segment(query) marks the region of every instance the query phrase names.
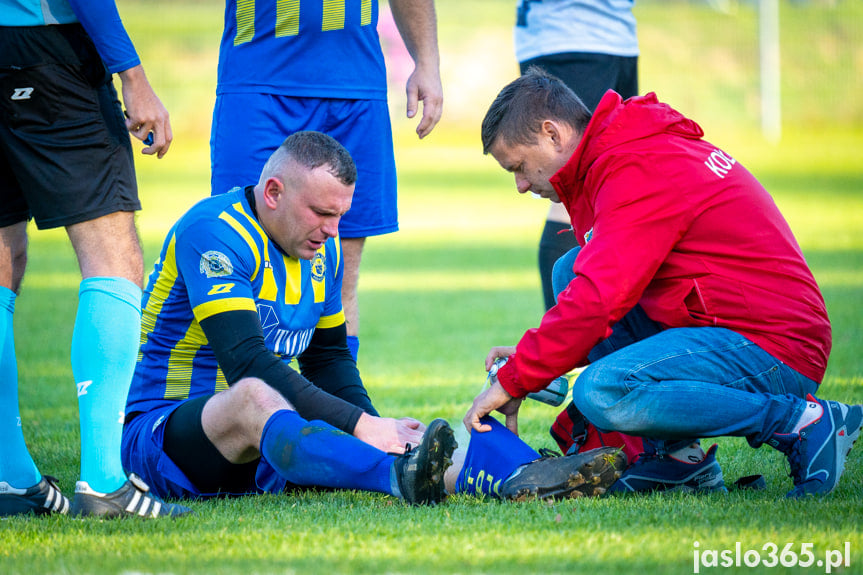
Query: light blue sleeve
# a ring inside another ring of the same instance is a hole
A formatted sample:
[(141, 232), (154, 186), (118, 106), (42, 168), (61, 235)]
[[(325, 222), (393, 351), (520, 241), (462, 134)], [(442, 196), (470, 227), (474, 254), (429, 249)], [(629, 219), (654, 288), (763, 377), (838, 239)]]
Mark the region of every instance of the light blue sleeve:
[(99, 54), (110, 73), (122, 72), (140, 64), (140, 60), (132, 43), (123, 25), (114, 0), (68, 0), (79, 21), (93, 41)]

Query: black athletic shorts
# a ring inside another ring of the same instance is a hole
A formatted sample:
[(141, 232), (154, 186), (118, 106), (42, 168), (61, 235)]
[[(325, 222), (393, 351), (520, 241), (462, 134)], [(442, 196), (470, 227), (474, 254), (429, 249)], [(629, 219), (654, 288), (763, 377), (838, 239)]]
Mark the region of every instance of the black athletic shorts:
[(592, 113), (607, 90), (612, 89), (619, 93), (624, 99), (638, 95), (637, 56), (627, 57), (604, 54), (572, 52), (555, 54), (537, 57), (520, 63), (521, 72), (524, 73), (530, 66), (535, 65), (560, 79), (577, 94)]
[(121, 106), (111, 80), (92, 42), (79, 24), (28, 27), (0, 27), (0, 228), (33, 218), (40, 229), (76, 224), (119, 211), (134, 211), (140, 209), (130, 140)]
[(216, 493), (239, 494), (256, 492), (255, 478), (259, 460), (243, 464), (233, 464), (222, 455), (205, 434), (202, 423), (202, 414), (205, 403), (213, 396), (208, 395), (188, 400), (171, 413), (165, 427), (163, 450), (195, 486), (202, 493)]

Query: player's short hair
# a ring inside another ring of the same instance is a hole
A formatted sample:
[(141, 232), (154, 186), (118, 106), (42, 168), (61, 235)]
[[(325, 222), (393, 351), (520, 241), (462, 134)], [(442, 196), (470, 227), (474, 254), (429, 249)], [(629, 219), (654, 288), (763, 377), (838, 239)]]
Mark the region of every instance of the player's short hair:
[(340, 143), (330, 136), (316, 131), (298, 131), (287, 137), (276, 151), (269, 158), (262, 171), (261, 182), (269, 177), (283, 175), (287, 162), (292, 161), (309, 170), (313, 170), (324, 165), (330, 173), (343, 184), (347, 186), (355, 184), (357, 177), (357, 170), (354, 162), (350, 154)]
[(507, 144), (529, 145), (535, 142), (544, 120), (554, 120), (570, 126), (582, 134), (591, 118), (590, 111), (573, 91), (557, 77), (535, 66), (530, 66), (523, 75), (503, 88), (490, 106), (483, 120), (481, 135), (484, 154), (488, 154), (491, 147), (499, 140)]

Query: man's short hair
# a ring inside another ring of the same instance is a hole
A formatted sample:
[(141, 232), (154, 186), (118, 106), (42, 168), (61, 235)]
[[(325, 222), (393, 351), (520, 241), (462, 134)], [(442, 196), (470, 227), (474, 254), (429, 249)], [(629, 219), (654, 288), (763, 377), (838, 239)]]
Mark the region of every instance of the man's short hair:
[(584, 133), (592, 115), (578, 96), (558, 78), (535, 66), (531, 66), (523, 75), (503, 88), (492, 103), (483, 120), (481, 136), (484, 154), (488, 154), (491, 147), (499, 140), (507, 144), (515, 144), (528, 145), (534, 143), (541, 130), (542, 122), (546, 120), (554, 120), (570, 126), (580, 133)]
[(315, 131), (299, 131), (288, 136), (268, 160), (262, 171), (261, 181), (273, 176), (283, 176), (285, 169), (285, 165), (288, 161), (292, 161), (309, 170), (313, 170), (324, 165), (330, 173), (343, 184), (347, 186), (355, 184), (357, 177), (357, 170), (354, 162), (348, 151), (335, 139), (323, 133)]

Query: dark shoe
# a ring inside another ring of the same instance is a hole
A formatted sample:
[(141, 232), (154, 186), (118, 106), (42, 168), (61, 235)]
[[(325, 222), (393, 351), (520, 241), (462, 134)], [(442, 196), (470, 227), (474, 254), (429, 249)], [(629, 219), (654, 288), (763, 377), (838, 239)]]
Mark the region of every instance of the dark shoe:
[(105, 494), (92, 490), (86, 482), (79, 481), (76, 485), (76, 491), (71, 504), (71, 514), (77, 516), (95, 516), (103, 518), (113, 518), (127, 516), (135, 516), (145, 518), (174, 517), (191, 513), (191, 509), (180, 505), (165, 503), (149, 492), (149, 486), (145, 483), (135, 474), (130, 474), (128, 479), (120, 488), (113, 492)]
[(576, 454), (556, 457), (545, 457), (521, 466), (502, 483), (499, 494), (503, 499), (518, 501), (576, 498), (586, 496), (601, 496), (619, 478), (627, 463), (626, 455), (619, 448), (611, 447), (603, 447)]
[(70, 507), (70, 501), (60, 491), (55, 478), (50, 476), (42, 476), (41, 480), (32, 487), (25, 489), (15, 489), (5, 482), (0, 482), (0, 517), (5, 517), (30, 513), (37, 515), (52, 513), (67, 514)]
[(634, 464), (627, 468), (620, 479), (611, 486), (608, 493), (663, 491), (701, 492), (714, 491), (728, 492), (724, 483), (722, 471), (715, 457), (718, 447), (715, 443), (707, 452), (704, 459), (700, 462), (695, 463), (684, 461), (668, 456), (658, 456), (654, 454), (641, 454)]
[(396, 476), (403, 500), (411, 505), (436, 504), (446, 496), (444, 485), (444, 472), (452, 463), (452, 454), (458, 446), (452, 429), (444, 419), (435, 419), (427, 428), (420, 444), (415, 448), (409, 449), (402, 455), (397, 456), (395, 463)]
[(863, 405), (848, 405), (833, 401), (819, 400), (809, 394), (807, 401), (820, 403), (824, 411), (821, 417), (800, 430), (799, 434), (775, 434), (767, 443), (785, 453), (788, 459), (795, 488), (786, 495), (792, 499), (811, 495), (825, 495), (835, 488), (844, 470), (845, 461), (863, 426)]

